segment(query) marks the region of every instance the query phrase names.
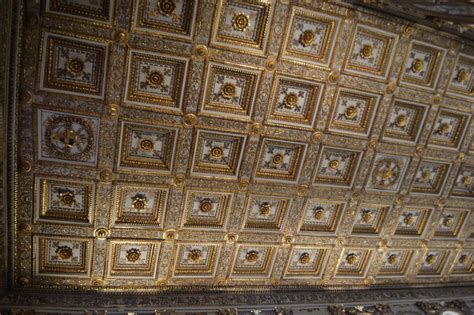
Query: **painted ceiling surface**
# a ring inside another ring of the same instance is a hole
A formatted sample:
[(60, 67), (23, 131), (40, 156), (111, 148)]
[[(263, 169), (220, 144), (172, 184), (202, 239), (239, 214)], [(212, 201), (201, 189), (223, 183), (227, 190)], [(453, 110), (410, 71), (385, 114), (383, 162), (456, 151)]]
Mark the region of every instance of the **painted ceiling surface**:
[(450, 35), (347, 4), (303, 1), (159, 0), (47, 1), (26, 3), (22, 74), (18, 145), (21, 167), (19, 172), (13, 261), (16, 286), (137, 291), (203, 286), (207, 287), (247, 289), (256, 286), (318, 286), (419, 285), (472, 282), (474, 252), (474, 149), (473, 140), (474, 50), (470, 43)]

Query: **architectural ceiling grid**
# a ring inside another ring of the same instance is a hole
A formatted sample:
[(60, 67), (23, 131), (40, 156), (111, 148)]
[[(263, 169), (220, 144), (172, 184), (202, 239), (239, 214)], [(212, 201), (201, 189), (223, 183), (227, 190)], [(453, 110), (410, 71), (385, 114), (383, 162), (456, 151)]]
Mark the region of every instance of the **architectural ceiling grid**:
[[(27, 287), (64, 287), (115, 291), (158, 290), (198, 286), (245, 289), (255, 286), (316, 285), (327, 286), (454, 283), (472, 281), (474, 218), (472, 212), (474, 164), (472, 141), (472, 85), (474, 81), (473, 48), (454, 37), (349, 5), (335, 3), (270, 1), (135, 1), (113, 0), (85, 6), (85, 11), (75, 12), (67, 1), (56, 7), (49, 1), (27, 2), (25, 42), (32, 44), (24, 49), (19, 144), (20, 167), (16, 200), (15, 285)], [(455, 67), (461, 52), (466, 65)], [(111, 10), (96, 10), (108, 4)]]

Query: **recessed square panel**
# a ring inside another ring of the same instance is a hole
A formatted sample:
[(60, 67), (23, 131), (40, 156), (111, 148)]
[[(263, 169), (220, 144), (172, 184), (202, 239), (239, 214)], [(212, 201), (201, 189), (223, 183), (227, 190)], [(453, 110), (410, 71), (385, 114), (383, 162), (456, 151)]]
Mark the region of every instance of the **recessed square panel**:
[(274, 261), (276, 252), (276, 248), (272, 246), (250, 245), (238, 245), (235, 251), (235, 256), (232, 268), (231, 278), (268, 278), (270, 275)]
[(246, 216), (244, 222), (244, 229), (268, 230), (279, 231), (283, 229), (291, 203), (291, 199), (289, 198), (274, 196), (254, 195), (250, 195), (247, 200)]
[(356, 28), (348, 54), (345, 67), (345, 71), (376, 78), (386, 79), (391, 66), (395, 47), (398, 41), (398, 35), (383, 30), (379, 28), (375, 28), (359, 24)]
[(214, 277), (217, 262), (219, 258), (219, 246), (214, 244), (180, 244), (177, 246), (176, 263), (175, 268), (173, 273), (174, 277), (190, 277), (194, 278), (209, 277)]
[(305, 205), (300, 230), (303, 234), (305, 232), (328, 233), (335, 233), (339, 222), (346, 204), (345, 202), (337, 202), (312, 198), (307, 201)]
[(413, 40), (408, 51), (402, 71), (401, 83), (403, 84), (429, 88), (430, 89), (434, 89), (436, 85), (439, 75), (441, 66), (443, 63), (446, 53), (446, 49), (435, 46), (425, 43)]
[(122, 240), (110, 240), (108, 251), (109, 253), (109, 264), (107, 274), (108, 278), (139, 278), (143, 279), (155, 277), (159, 250), (159, 243), (155, 241)]
[(466, 55), (460, 54), (455, 65), (454, 70), (451, 77), (448, 88), (448, 93), (460, 95), (470, 97), (474, 96), (474, 59)]
[(311, 129), (313, 126), (324, 85), (321, 83), (285, 76), (277, 75), (274, 80), (273, 87), (273, 95), (272, 104), (267, 113), (267, 120), (269, 124), (284, 125)]
[(351, 187), (361, 159), (362, 155), (361, 151), (348, 150), (334, 147), (323, 146), (320, 155), (318, 165), (316, 168), (316, 173), (314, 183), (320, 185), (338, 186)]
[(136, 104), (142, 107), (153, 109), (159, 109), (175, 111), (181, 111), (185, 84), (189, 59), (177, 56), (169, 56), (159, 53), (134, 50), (129, 50), (128, 57), (128, 70), (125, 94), (125, 101), (131, 103)]
[(418, 276), (440, 276), (444, 268), (446, 261), (449, 256), (449, 251), (445, 250), (430, 250), (424, 255), (424, 259), (422, 263), (421, 267), (418, 272)]
[(355, 220), (352, 231), (352, 234), (378, 235), (381, 229), (385, 218), (387, 214), (390, 209), (390, 206), (375, 205), (367, 204), (362, 204), (357, 211)]
[(431, 145), (446, 148), (458, 149), (464, 138), (467, 127), (471, 117), (471, 114), (445, 109), (440, 109), (428, 142)]
[(78, 95), (102, 99), (104, 96), (105, 76), (108, 53), (108, 44), (47, 33), (45, 33), (43, 41), (42, 62), (40, 78), (40, 89), (62, 93)]
[(372, 250), (364, 249), (344, 249), (336, 272), (336, 277), (357, 278), (361, 278), (365, 277), (369, 263), (369, 261), (372, 255)]
[(339, 87), (335, 95), (334, 102), (335, 106), (329, 124), (328, 130), (337, 133), (361, 136), (365, 138), (369, 136), (380, 99), (380, 95), (376, 94), (368, 93), (352, 89)]
[(427, 160), (422, 160), (419, 165), (415, 175), (411, 188), (411, 193), (430, 194), (440, 195), (443, 189), (448, 175), (451, 168), (451, 164), (443, 163), (436, 162)]
[(247, 136), (239, 134), (215, 132), (211, 131), (198, 130), (196, 135), (195, 144), (195, 149), (192, 167), (192, 173), (199, 175), (209, 175), (225, 177), (236, 178), (239, 173), (243, 150)]
[(473, 264), (474, 251), (470, 250), (463, 250), (454, 261), (454, 266), (452, 267), (451, 274), (454, 275), (465, 275), (472, 274), (474, 270), (474, 262)]
[(182, 227), (197, 228), (223, 228), (226, 221), (226, 215), (230, 212), (233, 194), (232, 193), (215, 191), (211, 192), (195, 190), (188, 190), (186, 193), (186, 197), (184, 207), (184, 217), (182, 223)]
[(147, 125), (124, 122), (121, 123), (121, 138), (118, 168), (121, 170), (126, 169), (130, 170), (137, 169), (142, 169), (148, 171), (170, 173), (173, 167), (174, 154), (178, 132), (177, 128), (156, 127), (151, 125)]
[(289, 30), (285, 42), (283, 57), (299, 62), (305, 62), (325, 66), (329, 66), (334, 48), (335, 38), (338, 34), (341, 18), (319, 12), (307, 10), (299, 7), (293, 7), (289, 24)]
[(422, 208), (406, 207), (399, 218), (397, 227), (395, 233), (396, 236), (422, 236), (425, 230), (426, 225), (430, 217), (433, 210), (432, 208)]
[(158, 0), (138, 0), (135, 1), (133, 30), (140, 32), (162, 33), (163, 34), (188, 39), (192, 39), (194, 30), (194, 24), (198, 0), (166, 0), (162, 1)]
[(469, 211), (463, 211), (452, 209), (444, 209), (442, 214), (438, 222), (437, 229), (436, 227), (435, 237), (443, 237), (454, 238), (458, 237), (460, 232), (464, 225), (468, 216)]
[(451, 193), (453, 196), (464, 197), (474, 197), (474, 167), (466, 165), (462, 165), (456, 177), (453, 188)]
[(112, 21), (112, 17), (114, 9), (115, 0), (90, 1), (72, 0), (46, 0), (45, 7), (46, 12), (71, 17), (77, 17), (97, 22), (101, 22), (110, 24)]
[(38, 114), (37, 125), (38, 129), (37, 152), (39, 160), (85, 165), (88, 166), (95, 166), (97, 162), (98, 147), (99, 129), (100, 121), (98, 118), (80, 115), (75, 115), (39, 109)]
[(169, 190), (165, 188), (144, 183), (137, 183), (133, 184), (123, 183), (118, 183), (115, 187), (114, 204), (113, 219), (114, 225), (121, 226), (137, 225), (161, 227), (163, 223), (165, 209)]
[(72, 238), (64, 236), (49, 237), (45, 236), (34, 236), (34, 242), (36, 249), (32, 251), (36, 253), (35, 260), (35, 275), (40, 276), (67, 277), (90, 277), (90, 272), (91, 260), (92, 242), (90, 239), (80, 238)]
[(285, 271), (284, 278), (299, 278), (303, 279), (314, 278), (320, 278), (323, 270), (323, 265), (328, 255), (328, 249), (324, 248), (319, 248), (300, 246), (294, 246), (291, 251), (288, 259), (287, 266)]
[(72, 224), (92, 224), (95, 195), (95, 185), (93, 181), (78, 180), (70, 179), (49, 178), (40, 176), (36, 178), (35, 185), (36, 196), (35, 209), (35, 219), (39, 221), (45, 221), (58, 222)]
[(375, 190), (392, 192), (396, 192), (398, 191), (407, 168), (410, 161), (410, 157), (395, 156), (383, 154), (377, 154), (374, 159), (372, 169), (366, 186), (368, 190)]
[(301, 169), (307, 146), (307, 143), (293, 142), (264, 138), (261, 144), (255, 178), (259, 179), (283, 181), (290, 182), (297, 182)]
[(213, 27), (211, 43), (220, 46), (226, 46), (232, 49), (259, 54), (263, 54), (266, 48), (270, 22), (273, 10), (274, 1), (263, 1), (257, 0), (245, 1), (221, 0), (216, 10), (215, 23)]
[(213, 63), (209, 63), (207, 71), (207, 75), (201, 113), (218, 114), (227, 116), (230, 115), (250, 119), (252, 112), (257, 87), (261, 73), (260, 71), (248, 70), (241, 67), (235, 67)]
[(385, 278), (398, 277), (402, 277), (405, 275), (413, 253), (414, 252), (410, 250), (396, 249), (390, 249), (386, 251), (383, 257), (383, 261), (377, 277), (380, 278), (387, 277)]
[(383, 133), (383, 139), (410, 143), (415, 145), (423, 128), (425, 119), (428, 112), (428, 106), (423, 104), (410, 102), (403, 100), (398, 100), (396, 99), (389, 111)]

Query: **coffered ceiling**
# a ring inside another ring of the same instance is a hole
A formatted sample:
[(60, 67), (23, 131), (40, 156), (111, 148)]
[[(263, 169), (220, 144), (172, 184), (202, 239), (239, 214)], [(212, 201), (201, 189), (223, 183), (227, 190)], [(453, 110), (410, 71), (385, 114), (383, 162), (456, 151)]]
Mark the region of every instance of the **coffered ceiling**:
[(14, 287), (118, 291), (152, 291), (199, 287), (241, 289), (292, 286), (404, 286), (472, 282), (474, 253), (474, 152), (472, 119), (474, 92), (474, 49), (470, 41), (349, 4), (312, 1), (149, 0), (57, 1), (26, 1), (20, 85), (21, 97), (16, 113), (20, 126), (8, 135), (16, 143), (19, 168), (12, 193), (11, 260)]

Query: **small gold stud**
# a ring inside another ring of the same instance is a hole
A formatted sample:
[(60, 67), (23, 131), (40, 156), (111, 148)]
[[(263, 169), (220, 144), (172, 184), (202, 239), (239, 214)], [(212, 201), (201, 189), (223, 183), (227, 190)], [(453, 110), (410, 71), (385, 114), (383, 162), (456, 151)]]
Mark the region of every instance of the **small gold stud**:
[(330, 83), (334, 83), (338, 82), (338, 81), (340, 77), (340, 75), (338, 71), (332, 71), (329, 75), (328, 80)]
[(262, 133), (264, 129), (264, 126), (260, 123), (256, 123), (258, 122), (254, 123), (250, 126), (250, 134), (253, 135), (258, 135)]
[(312, 142), (315, 143), (319, 142), (321, 141), (323, 137), (323, 133), (320, 131), (315, 131), (312, 136)]
[(299, 185), (297, 188), (297, 193), (296, 191), (297, 196), (299, 196), (300, 197), (305, 195), (308, 189), (308, 186), (306, 185)]
[(276, 68), (277, 64), (277, 60), (275, 56), (269, 56), (265, 62), (265, 69), (268, 71), (274, 71)]
[(100, 180), (104, 182), (110, 182), (112, 179), (113, 175), (112, 171), (108, 169), (105, 169), (100, 172)]
[(186, 127), (190, 127), (194, 126), (197, 122), (197, 116), (191, 113), (189, 113), (184, 116), (182, 121), (184, 126)]
[(107, 228), (103, 227), (99, 227), (94, 231), (94, 235), (97, 239), (102, 240), (106, 239), (109, 235), (110, 237), (110, 232)]
[(114, 37), (117, 42), (124, 43), (128, 40), (128, 34), (122, 31), (117, 31), (116, 33), (115, 31)]
[(197, 45), (194, 50), (194, 56), (199, 59), (204, 59), (208, 57), (209, 53), (209, 52), (208, 48), (204, 45), (200, 44), (201, 45)]

